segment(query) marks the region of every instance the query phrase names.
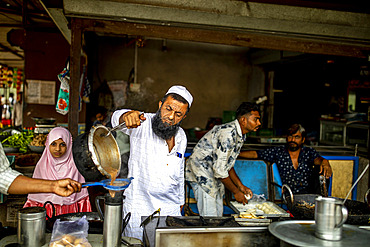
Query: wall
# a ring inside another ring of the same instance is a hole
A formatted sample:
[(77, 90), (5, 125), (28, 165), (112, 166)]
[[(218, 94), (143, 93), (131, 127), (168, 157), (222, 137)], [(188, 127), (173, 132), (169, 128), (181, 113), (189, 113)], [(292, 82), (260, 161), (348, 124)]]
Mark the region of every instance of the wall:
[[(159, 101), (171, 85), (181, 84), (187, 87), (193, 95), (194, 101), (190, 113), (183, 123), (184, 128), (205, 127), (209, 117), (222, 117), (223, 111), (235, 110), (241, 102), (251, 100), (257, 96), (264, 95), (264, 75), (262, 70), (257, 67), (252, 67), (248, 62), (247, 56), (248, 48), (201, 43), (167, 40), (166, 45), (167, 50), (163, 52), (163, 41), (158, 39), (145, 39), (143, 47), (138, 48), (137, 81), (141, 84), (140, 93), (129, 92), (124, 107), (143, 110), (147, 112), (153, 112), (157, 110)], [(128, 38), (98, 37), (92, 35), (87, 40), (89, 55), (89, 71), (92, 73), (94, 92), (104, 86), (104, 80), (128, 80), (129, 74), (134, 65), (134, 41)], [(251, 80), (256, 85), (251, 87)]]
[[(55, 92), (49, 92), (55, 94), (55, 98), (57, 99), (60, 83), (57, 76), (63, 69), (65, 67), (65, 63), (70, 53), (70, 47), (64, 37), (59, 33), (36, 31), (27, 31), (25, 46), (25, 75), (26, 79), (54, 81), (56, 82)], [(23, 113), (23, 127), (31, 127), (35, 126), (35, 122), (31, 117), (55, 118), (57, 123), (67, 123), (68, 121), (67, 115), (62, 115), (56, 112), (55, 105), (28, 104), (26, 102)], [(80, 122), (85, 122), (85, 106), (83, 105), (79, 118)]]

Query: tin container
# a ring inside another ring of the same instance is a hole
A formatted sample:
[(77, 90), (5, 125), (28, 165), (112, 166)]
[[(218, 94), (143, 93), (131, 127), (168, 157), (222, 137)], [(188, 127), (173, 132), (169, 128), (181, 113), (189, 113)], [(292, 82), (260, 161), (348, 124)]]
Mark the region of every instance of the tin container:
[(17, 236), (18, 242), (20, 246), (27, 247), (43, 246), (45, 244), (46, 220), (46, 209), (43, 207), (28, 207), (19, 210), (18, 215), (18, 223)]

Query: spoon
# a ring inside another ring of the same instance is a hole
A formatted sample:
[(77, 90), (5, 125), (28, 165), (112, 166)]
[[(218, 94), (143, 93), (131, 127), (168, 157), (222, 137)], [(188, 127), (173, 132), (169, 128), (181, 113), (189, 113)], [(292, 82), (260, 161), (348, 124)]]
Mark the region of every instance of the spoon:
[(361, 174), (357, 179), (350, 189), (346, 197), (345, 198), (344, 202), (343, 200), (343, 205), (344, 205), (350, 194), (353, 189), (357, 184), (362, 177), (365, 173), (369, 167), (369, 163), (365, 168)]
[(326, 180), (324, 176), (325, 175), (320, 175), (319, 178), (320, 182), (320, 186), (321, 194), (325, 197), (329, 196), (328, 195), (326, 184)]

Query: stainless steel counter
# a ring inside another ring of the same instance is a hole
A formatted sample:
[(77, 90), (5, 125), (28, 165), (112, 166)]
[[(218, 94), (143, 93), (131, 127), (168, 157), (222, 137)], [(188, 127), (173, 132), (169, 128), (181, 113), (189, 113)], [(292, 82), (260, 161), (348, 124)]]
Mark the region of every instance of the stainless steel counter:
[[(279, 240), (269, 233), (267, 226), (257, 226), (249, 227), (242, 226), (238, 227), (212, 226), (196, 226), (174, 227), (167, 226), (166, 220), (167, 216), (159, 216), (161, 217), (156, 217), (144, 227), (144, 238), (145, 246), (176, 247), (194, 247), (215, 246), (219, 247), (228, 246), (236, 246), (234, 247), (243, 246), (278, 246)], [(190, 218), (188, 217), (179, 217), (182, 218)]]

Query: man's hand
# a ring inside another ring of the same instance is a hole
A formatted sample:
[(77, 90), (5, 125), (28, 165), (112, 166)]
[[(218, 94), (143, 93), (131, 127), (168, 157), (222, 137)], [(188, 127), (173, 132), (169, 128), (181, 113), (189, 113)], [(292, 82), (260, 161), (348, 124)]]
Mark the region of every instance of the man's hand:
[(242, 203), (244, 205), (248, 203), (248, 201), (245, 196), (245, 194), (240, 191), (236, 193), (235, 192), (234, 196), (237, 202)]
[(142, 113), (142, 112), (137, 111), (133, 110), (123, 114), (120, 118), (120, 123), (125, 122), (126, 124), (126, 128), (128, 129), (132, 128), (136, 128), (141, 125), (141, 121), (145, 121), (146, 119)]
[(80, 192), (81, 190), (81, 183), (78, 182), (68, 178), (66, 179), (56, 180), (54, 183), (54, 187), (53, 192), (58, 195), (60, 196), (67, 197), (71, 195), (76, 192)]
[(323, 173), (323, 175), (324, 175), (326, 179), (330, 178), (332, 174), (332, 169), (329, 163), (325, 163), (323, 162), (320, 166), (320, 174)]
[(324, 177), (327, 179), (331, 177), (333, 172), (328, 160), (327, 160), (322, 157), (318, 157), (314, 160), (314, 164), (316, 165), (320, 165), (320, 172), (318, 173), (322, 174), (323, 172)]
[(244, 194), (244, 196), (247, 201), (248, 204), (248, 200), (250, 200), (253, 196), (253, 192), (247, 187), (243, 185), (241, 185), (237, 188)]
[(252, 198), (253, 196), (253, 192), (247, 187), (243, 185), (241, 185), (238, 187), (239, 191), (238, 192), (234, 194), (234, 196), (236, 200), (244, 205), (248, 203), (248, 200)]

